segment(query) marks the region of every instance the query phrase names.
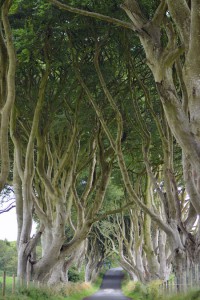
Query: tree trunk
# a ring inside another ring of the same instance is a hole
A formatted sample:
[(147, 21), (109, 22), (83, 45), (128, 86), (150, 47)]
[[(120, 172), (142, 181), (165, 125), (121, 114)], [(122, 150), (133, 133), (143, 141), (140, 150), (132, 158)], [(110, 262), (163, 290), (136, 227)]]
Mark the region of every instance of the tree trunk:
[(66, 283), (68, 280), (68, 270), (70, 266), (67, 261), (64, 260), (66, 259), (61, 259), (55, 264), (52, 270), (48, 280), (48, 284), (51, 285), (62, 283)]

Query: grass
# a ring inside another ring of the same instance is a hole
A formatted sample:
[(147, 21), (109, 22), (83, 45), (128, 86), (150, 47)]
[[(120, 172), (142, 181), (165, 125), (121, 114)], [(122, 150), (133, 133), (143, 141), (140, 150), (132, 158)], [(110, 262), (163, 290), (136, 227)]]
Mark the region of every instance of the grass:
[(5, 297), (0, 296), (0, 299), (3, 300), (33, 300), (31, 299), (38, 300), (62, 300), (67, 299), (62, 296), (58, 295), (52, 291), (46, 288), (36, 288), (30, 287), (32, 288), (22, 288), (20, 289), (13, 295), (9, 293), (7, 293)]
[[(7, 293), (11, 293), (12, 289), (12, 284), (13, 280), (12, 276), (6, 276), (6, 291)], [(0, 274), (0, 293), (2, 289), (3, 279), (3, 274)]]
[(89, 285), (87, 284), (86, 288), (73, 293), (67, 297), (67, 300), (82, 300), (82, 299), (95, 293), (99, 288), (99, 286), (97, 285)]
[(147, 285), (143, 285), (140, 283), (128, 282), (124, 283), (123, 288), (122, 287), (125, 296), (129, 297), (130, 299), (141, 300), (200, 300), (200, 290), (194, 290), (189, 291), (186, 293), (182, 293), (171, 295), (165, 295), (161, 292), (159, 288), (160, 282), (159, 280), (155, 281), (154, 281)]
[(196, 290), (198, 291), (191, 291), (186, 294), (181, 294), (172, 296), (166, 299), (169, 300), (200, 300), (200, 290)]
[(7, 293), (5, 297), (0, 296), (0, 300), (65, 300), (81, 300), (85, 297), (89, 296), (94, 293), (97, 289), (96, 287), (91, 286), (88, 284), (82, 284), (84, 283), (80, 284), (66, 285), (56, 289), (50, 288), (37, 288), (33, 287), (27, 288), (23, 288), (19, 289), (13, 296), (11, 293)]
[[(86, 283), (70, 283), (59, 285), (55, 287), (33, 287), (27, 288), (23, 287), (23, 288), (16, 289), (16, 293), (12, 296), (12, 277), (6, 277), (6, 295), (4, 298), (0, 293), (0, 300), (56, 300), (81, 300), (85, 297), (89, 296), (96, 292), (99, 288), (102, 279), (100, 279), (93, 285)], [(2, 281), (0, 278), (0, 282)]]
[[(11, 294), (12, 288), (12, 277), (6, 277), (6, 284), (7, 288), (5, 297), (0, 296), (0, 300), (81, 300), (86, 297), (91, 295), (96, 292), (99, 288), (101, 282), (101, 278), (93, 285), (86, 283), (70, 283), (57, 286), (53, 288), (44, 287), (36, 288), (37, 287), (23, 288), (19, 289), (14, 295)], [(143, 285), (140, 283), (129, 282), (125, 281), (122, 288), (125, 296), (131, 299), (138, 300), (200, 300), (200, 290), (191, 291), (186, 294), (178, 294), (169, 296), (163, 295), (160, 291), (159, 287), (161, 282), (159, 280), (151, 282), (149, 285)], [(2, 282), (1, 277), (0, 282)]]

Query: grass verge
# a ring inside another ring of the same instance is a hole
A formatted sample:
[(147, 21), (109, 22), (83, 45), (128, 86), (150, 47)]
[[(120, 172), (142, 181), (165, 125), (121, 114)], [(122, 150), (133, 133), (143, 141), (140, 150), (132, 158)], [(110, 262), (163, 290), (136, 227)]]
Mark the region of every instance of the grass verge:
[(200, 300), (200, 290), (193, 290), (189, 291), (186, 293), (182, 293), (171, 295), (165, 295), (159, 290), (160, 283), (159, 279), (158, 281), (152, 281), (150, 284), (146, 285), (142, 285), (141, 283), (137, 282), (138, 283), (130, 282), (125, 282), (122, 288), (124, 295), (130, 298), (130, 299), (139, 300)]
[(99, 288), (99, 284), (92, 285), (85, 283), (83, 284), (85, 288), (81, 289), (82, 290), (78, 289), (73, 291), (72, 292), (67, 298), (67, 300), (82, 300), (82, 299), (95, 293)]
[(10, 291), (7, 291), (6, 296), (4, 297), (0, 295), (0, 300), (55, 300), (81, 300), (85, 297), (89, 296), (96, 292), (99, 288), (100, 284), (100, 281), (99, 281), (92, 285), (88, 283), (69, 283), (56, 286), (49, 288), (51, 287), (41, 287), (19, 288), (13, 296)]

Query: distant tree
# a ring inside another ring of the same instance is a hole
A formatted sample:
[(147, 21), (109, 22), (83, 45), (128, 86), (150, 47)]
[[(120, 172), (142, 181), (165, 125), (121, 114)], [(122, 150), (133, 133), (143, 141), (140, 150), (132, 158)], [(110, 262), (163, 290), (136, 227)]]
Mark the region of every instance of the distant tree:
[(0, 240), (0, 270), (2, 271), (6, 271), (8, 275), (17, 274), (17, 247), (16, 242), (9, 242), (6, 240)]

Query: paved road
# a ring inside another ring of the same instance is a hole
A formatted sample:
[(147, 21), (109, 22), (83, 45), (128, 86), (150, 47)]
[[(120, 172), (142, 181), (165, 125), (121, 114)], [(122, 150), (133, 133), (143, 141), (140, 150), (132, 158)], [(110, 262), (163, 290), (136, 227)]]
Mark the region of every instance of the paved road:
[(121, 268), (113, 268), (106, 272), (106, 273), (104, 276), (100, 290), (96, 293), (90, 297), (85, 298), (82, 300), (129, 300), (131, 299), (126, 297), (122, 294), (121, 287), (121, 282), (123, 278), (123, 273)]

